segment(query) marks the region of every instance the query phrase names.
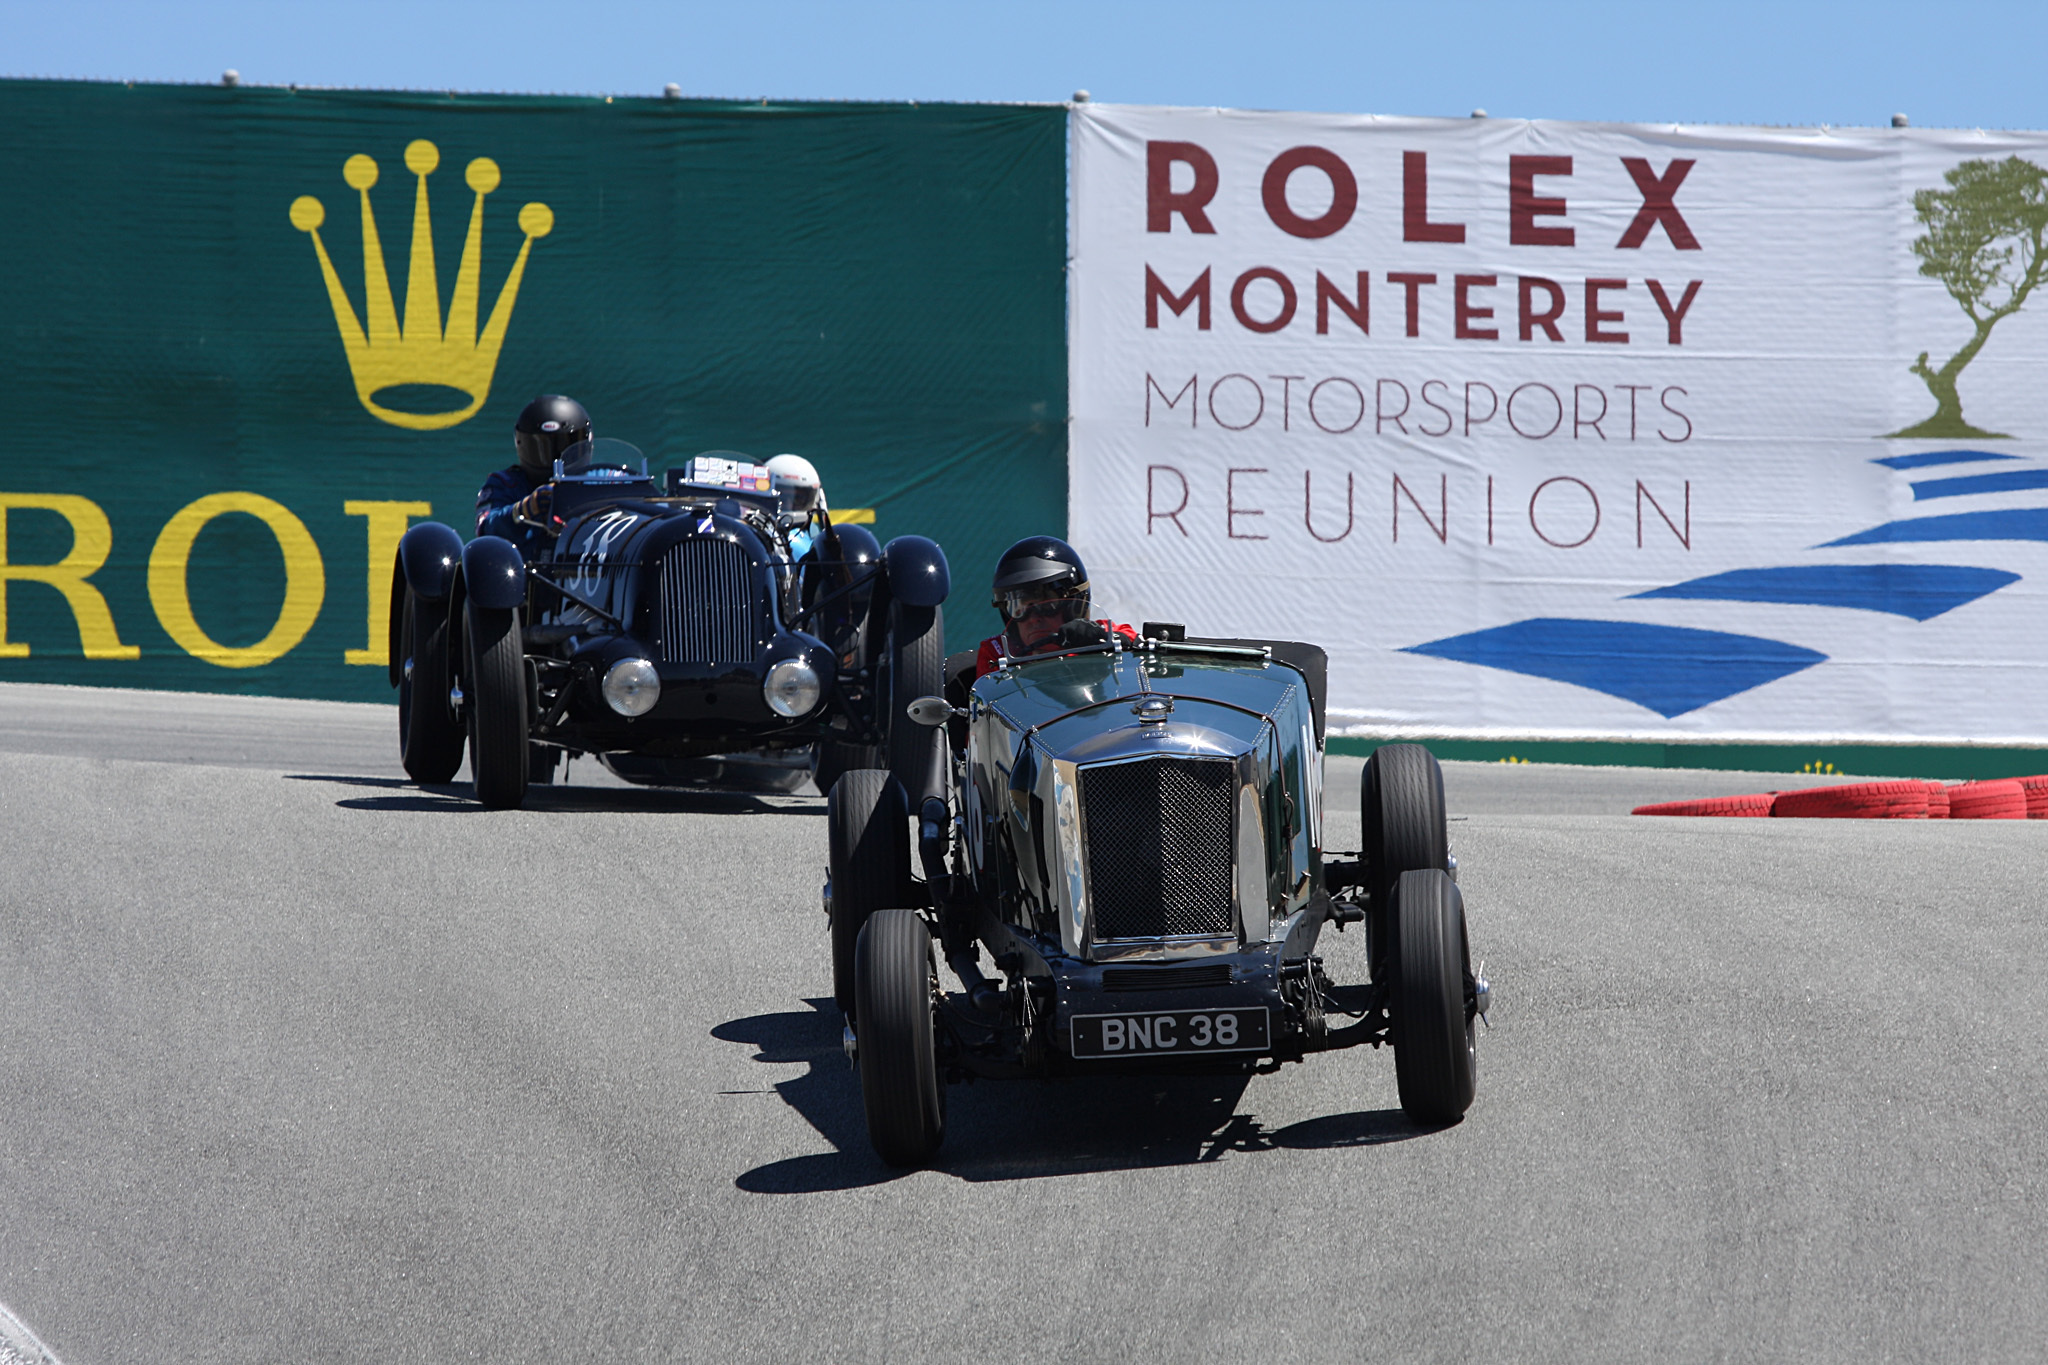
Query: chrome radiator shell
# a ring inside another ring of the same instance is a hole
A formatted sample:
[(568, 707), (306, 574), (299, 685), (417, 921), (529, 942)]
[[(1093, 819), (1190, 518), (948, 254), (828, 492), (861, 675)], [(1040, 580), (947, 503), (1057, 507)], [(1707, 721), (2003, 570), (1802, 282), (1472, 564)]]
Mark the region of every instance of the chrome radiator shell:
[(1092, 933), (1095, 941), (1235, 936), (1237, 924), (1234, 902), (1237, 800), (1235, 764), (1225, 758), (1163, 756), (1081, 767), (1077, 773)]

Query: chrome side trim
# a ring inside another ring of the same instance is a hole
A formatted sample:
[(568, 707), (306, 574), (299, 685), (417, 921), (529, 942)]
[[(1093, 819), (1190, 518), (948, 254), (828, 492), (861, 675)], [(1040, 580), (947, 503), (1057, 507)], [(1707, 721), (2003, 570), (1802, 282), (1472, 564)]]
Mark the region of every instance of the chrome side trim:
[[(1047, 869), (1052, 888), (1059, 901), (1062, 947), (1067, 953), (1083, 957), (1090, 925), (1085, 872), (1085, 850), (1079, 813), (1077, 764), (1056, 758), (1042, 765), (1041, 774), (1049, 778), (1053, 789), (1054, 828), (1050, 833), (1052, 865)], [(1027, 734), (1023, 743), (1031, 743)]]
[(1244, 780), (1241, 772), (1236, 805), (1237, 827), (1234, 875), (1234, 891), (1238, 924), (1246, 943), (1263, 942), (1269, 933), (1271, 909), (1268, 893), (1267, 845), (1258, 786)]

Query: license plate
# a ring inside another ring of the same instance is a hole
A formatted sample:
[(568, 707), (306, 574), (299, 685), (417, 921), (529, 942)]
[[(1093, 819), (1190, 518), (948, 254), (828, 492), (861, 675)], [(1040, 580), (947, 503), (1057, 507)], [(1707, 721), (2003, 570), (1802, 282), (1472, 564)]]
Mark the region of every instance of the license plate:
[(1264, 1006), (1222, 1010), (1192, 1010), (1074, 1016), (1070, 1022), (1071, 1054), (1078, 1058), (1180, 1055), (1195, 1053), (1265, 1051), (1268, 1047), (1268, 1011)]

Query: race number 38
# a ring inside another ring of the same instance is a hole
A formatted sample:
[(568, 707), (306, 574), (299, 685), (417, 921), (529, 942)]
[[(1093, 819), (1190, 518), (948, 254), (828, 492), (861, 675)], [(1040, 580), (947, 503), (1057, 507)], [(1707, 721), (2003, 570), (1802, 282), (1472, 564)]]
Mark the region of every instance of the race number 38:
[[(1102, 1039), (1104, 1050), (1110, 1052), (1129, 1050), (1172, 1050), (1180, 1043), (1176, 1035), (1178, 1020), (1170, 1016), (1111, 1018), (1102, 1019)], [(1188, 1022), (1186, 1045), (1193, 1048), (1235, 1047), (1239, 1039), (1238, 1017), (1231, 1012), (1214, 1015), (1195, 1015)]]
[(1072, 1052), (1076, 1057), (1256, 1050), (1264, 1050), (1267, 1043), (1267, 1014), (1264, 1006), (1245, 1009), (1217, 1011), (1179, 1011), (1124, 1015), (1086, 1015), (1073, 1017), (1071, 1029)]

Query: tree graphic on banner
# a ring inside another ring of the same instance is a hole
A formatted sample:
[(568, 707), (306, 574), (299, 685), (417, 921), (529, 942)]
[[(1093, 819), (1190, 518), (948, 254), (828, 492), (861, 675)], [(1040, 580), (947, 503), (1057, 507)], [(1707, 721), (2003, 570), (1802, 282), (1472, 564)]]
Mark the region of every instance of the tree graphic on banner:
[(1984, 346), (1997, 322), (2019, 311), (2048, 270), (2048, 254), (2044, 254), (2044, 232), (2048, 232), (2048, 171), (2016, 156), (2001, 161), (1969, 160), (1946, 172), (1947, 190), (1923, 189), (1912, 196), (1916, 218), (1928, 230), (1912, 242), (1912, 251), (1921, 258), (1919, 273), (1941, 281), (1973, 324), (1973, 336), (1937, 370), (1924, 350), (1910, 368), (1926, 385), (1938, 404), (1933, 416), (1891, 435), (1899, 437), (1997, 437), (2001, 435), (1974, 427), (1964, 419), (1957, 387), (1958, 376)]

